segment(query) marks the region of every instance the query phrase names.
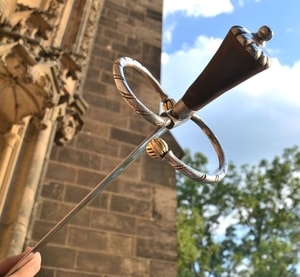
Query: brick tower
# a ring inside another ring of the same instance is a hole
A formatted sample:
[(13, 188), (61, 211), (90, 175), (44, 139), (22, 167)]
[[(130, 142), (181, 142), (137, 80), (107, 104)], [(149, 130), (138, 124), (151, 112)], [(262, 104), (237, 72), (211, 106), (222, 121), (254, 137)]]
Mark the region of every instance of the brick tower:
[[(51, 68), (46, 72), (42, 66), (37, 67), (40, 73), (51, 75), (49, 86), (50, 92), (56, 83), (56, 102), (51, 98), (52, 105), (42, 106), (39, 113), (29, 113), (18, 121), (3, 126), (0, 135), (1, 165), (4, 172), (11, 172), (4, 176), (0, 185), (1, 216), (0, 229), (2, 256), (20, 253), (26, 245), (32, 245), (37, 241), (141, 142), (153, 127), (133, 112), (118, 94), (112, 75), (112, 63), (119, 57), (128, 56), (140, 61), (159, 80), (160, 74), (162, 15), (162, 0), (66, 0), (0, 1), (1, 20), (3, 27), (1, 33), (1, 45), (24, 41), (17, 50), (8, 53), (27, 55), (28, 69), (42, 62)], [(175, 172), (168, 166), (143, 154), (103, 192), (63, 228), (55, 236), (47, 246), (41, 250), (42, 258), (42, 269), (38, 276), (56, 277), (67, 276), (147, 277), (177, 276), (176, 260), (177, 255), (175, 215), (176, 209)], [(153, 90), (137, 72), (129, 70), (126, 74), (133, 89), (146, 105), (155, 111), (159, 111), (159, 99)], [(3, 161), (7, 151), (8, 163)], [(13, 136), (13, 147), (9, 139)]]

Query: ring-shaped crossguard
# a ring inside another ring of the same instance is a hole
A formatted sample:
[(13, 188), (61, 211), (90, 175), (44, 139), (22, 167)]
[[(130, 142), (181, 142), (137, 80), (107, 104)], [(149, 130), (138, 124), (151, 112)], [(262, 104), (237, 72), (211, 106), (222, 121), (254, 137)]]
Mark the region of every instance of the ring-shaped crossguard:
[(116, 60), (113, 65), (113, 77), (117, 88), (120, 94), (128, 105), (139, 115), (145, 118), (147, 121), (156, 126), (165, 126), (169, 124), (169, 119), (165, 117), (162, 117), (152, 111), (139, 100), (131, 89), (126, 80), (124, 69), (127, 67), (132, 68), (141, 73), (143, 77), (147, 80), (154, 89), (160, 96), (162, 102), (167, 101), (169, 98), (167, 94), (163, 90), (163, 89), (159, 83), (153, 76), (148, 69), (144, 67), (141, 63), (131, 58), (127, 57), (123, 57)]
[(214, 183), (218, 182), (224, 178), (227, 172), (228, 165), (227, 163), (226, 156), (222, 147), (217, 138), (208, 126), (202, 121), (198, 115), (192, 114), (191, 120), (199, 126), (207, 137), (211, 143), (217, 155), (219, 164), (218, 169), (212, 174), (201, 172), (197, 170), (186, 164), (181, 160), (170, 150), (166, 152), (162, 159), (164, 161), (165, 161), (175, 169), (190, 178), (196, 181), (203, 183)]
[[(118, 91), (128, 105), (139, 115), (140, 115), (149, 122), (154, 125), (160, 127), (170, 125), (170, 118), (167, 116), (161, 116), (152, 111), (139, 100), (134, 93), (127, 82), (124, 70), (125, 67), (129, 67), (138, 71), (150, 84), (160, 96), (163, 103), (170, 100), (169, 96), (164, 92), (160, 84), (153, 76), (147, 68), (137, 61), (128, 57), (124, 57), (117, 59), (113, 65), (113, 75)], [(211, 174), (201, 172), (189, 166), (179, 159), (171, 150), (167, 150), (162, 156), (161, 151), (155, 156), (160, 157), (175, 169), (190, 178), (199, 182), (206, 183), (214, 183), (219, 181), (225, 177), (227, 170), (227, 161), (222, 147), (215, 135), (205, 123), (196, 114), (192, 114), (190, 119), (200, 127), (211, 143), (218, 157), (219, 165), (217, 170), (215, 173)], [(173, 124), (173, 126), (177, 126), (181, 124)], [(165, 115), (169, 113), (166, 111)]]

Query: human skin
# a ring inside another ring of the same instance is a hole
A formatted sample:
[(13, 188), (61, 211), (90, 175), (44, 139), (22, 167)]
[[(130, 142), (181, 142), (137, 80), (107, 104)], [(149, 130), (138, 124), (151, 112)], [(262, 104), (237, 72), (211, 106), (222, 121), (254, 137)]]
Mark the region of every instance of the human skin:
[[(37, 253), (32, 253), (30, 260), (26, 263), (19, 269), (15, 272), (12, 274), (8, 276), (12, 277), (32, 277), (36, 275), (40, 269), (41, 265), (41, 256), (39, 252), (35, 252)], [(19, 255), (15, 256), (11, 256), (0, 261), (0, 276), (4, 276), (24, 255), (24, 254), (28, 253), (28, 248), (26, 251)]]

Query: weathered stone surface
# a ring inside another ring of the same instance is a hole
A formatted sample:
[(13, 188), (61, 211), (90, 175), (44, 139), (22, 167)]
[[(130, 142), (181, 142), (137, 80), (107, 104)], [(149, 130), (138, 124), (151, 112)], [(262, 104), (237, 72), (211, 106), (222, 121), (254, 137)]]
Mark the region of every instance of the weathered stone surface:
[(76, 251), (73, 249), (63, 247), (59, 246), (50, 246), (50, 245), (46, 248), (41, 250), (41, 255), (43, 258), (43, 263), (51, 267), (54, 267), (68, 269), (74, 268), (74, 264), (76, 256)]
[(129, 213), (127, 214), (143, 217), (149, 218), (149, 217), (151, 213), (151, 206), (149, 201), (138, 200), (136, 199), (120, 196), (115, 196), (113, 195), (111, 199), (111, 210), (114, 211), (122, 213)]
[(69, 166), (71, 165), (54, 162), (51, 162), (48, 164), (47, 177), (47, 178), (58, 181), (71, 182), (75, 182), (76, 178), (77, 172), (76, 168)]
[(98, 228), (104, 230), (133, 235), (135, 232), (136, 221), (135, 218), (123, 215), (118, 214), (114, 214), (102, 211), (93, 211), (91, 220), (90, 221), (90, 226), (93, 228)]
[[(130, 56), (148, 67), (154, 76), (160, 77), (161, 27), (162, 0), (157, 0), (105, 0), (94, 41), (94, 45), (90, 52), (89, 67), (82, 91), (90, 106), (87, 114), (84, 128), (76, 137), (71, 145), (62, 149), (54, 148), (46, 175), (39, 208), (33, 233), (32, 241), (36, 241), (46, 229), (60, 219), (93, 188), (135, 148), (154, 127), (137, 115), (124, 101), (117, 91), (112, 77), (112, 66), (115, 59), (124, 56)], [(158, 160), (153, 160), (144, 154), (135, 161), (95, 199), (72, 220), (43, 251), (43, 268), (39, 276), (54, 277), (84, 276), (89, 277), (159, 277), (166, 276), (175, 277), (177, 273), (176, 263), (177, 255), (176, 231), (175, 227), (176, 209), (175, 171)], [(127, 72), (132, 87), (145, 103), (156, 111), (159, 106), (158, 96), (139, 74)]]
[(93, 230), (81, 227), (82, 228), (74, 227), (70, 227), (68, 231), (69, 234), (67, 243), (69, 247), (70, 246), (80, 248), (86, 248), (90, 250), (99, 251), (108, 251), (108, 234), (97, 230)]
[(151, 272), (150, 277), (158, 277), (177, 276), (177, 264), (173, 262), (174, 263), (163, 262), (165, 261), (152, 260), (151, 263), (150, 268)]

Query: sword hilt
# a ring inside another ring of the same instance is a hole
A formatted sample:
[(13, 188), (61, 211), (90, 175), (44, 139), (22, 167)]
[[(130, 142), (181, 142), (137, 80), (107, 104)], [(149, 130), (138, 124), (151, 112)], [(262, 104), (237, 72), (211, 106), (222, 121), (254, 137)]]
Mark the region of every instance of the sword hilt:
[[(229, 31), (219, 48), (206, 67), (177, 103), (170, 98), (163, 90), (157, 80), (153, 77), (149, 71), (138, 62), (127, 57), (120, 58), (114, 64), (113, 69), (115, 82), (120, 94), (133, 110), (155, 126), (164, 126), (171, 129), (180, 125), (189, 119), (195, 122), (207, 136), (212, 144), (217, 154), (219, 161), (218, 171), (212, 175), (196, 171), (183, 163), (170, 151), (162, 139), (156, 139), (148, 144), (147, 153), (152, 157), (159, 157), (166, 161), (173, 167), (189, 177), (200, 182), (216, 182), (220, 180), (225, 176), (227, 169), (227, 164), (224, 152), (216, 137), (213, 133), (200, 118), (196, 116), (194, 112), (200, 109), (228, 90), (239, 84), (254, 75), (268, 68), (270, 64), (270, 58), (264, 48), (265, 42), (271, 39), (273, 34), (270, 28), (266, 26), (262, 26), (257, 33), (252, 33), (243, 27), (239, 26), (233, 26)], [(159, 115), (147, 108), (136, 96), (127, 83), (124, 71), (124, 67), (132, 67), (142, 74), (160, 96), (165, 112)]]
[(233, 26), (229, 31), (216, 53), (203, 71), (189, 88), (183, 96), (172, 109), (172, 113), (175, 118), (181, 119), (200, 109), (228, 90), (239, 84), (247, 79), (269, 67), (270, 63), (270, 58), (264, 48), (265, 42), (271, 39), (273, 35), (272, 30), (266, 26), (262, 26), (257, 33), (252, 33), (245, 28), (240, 26)]

